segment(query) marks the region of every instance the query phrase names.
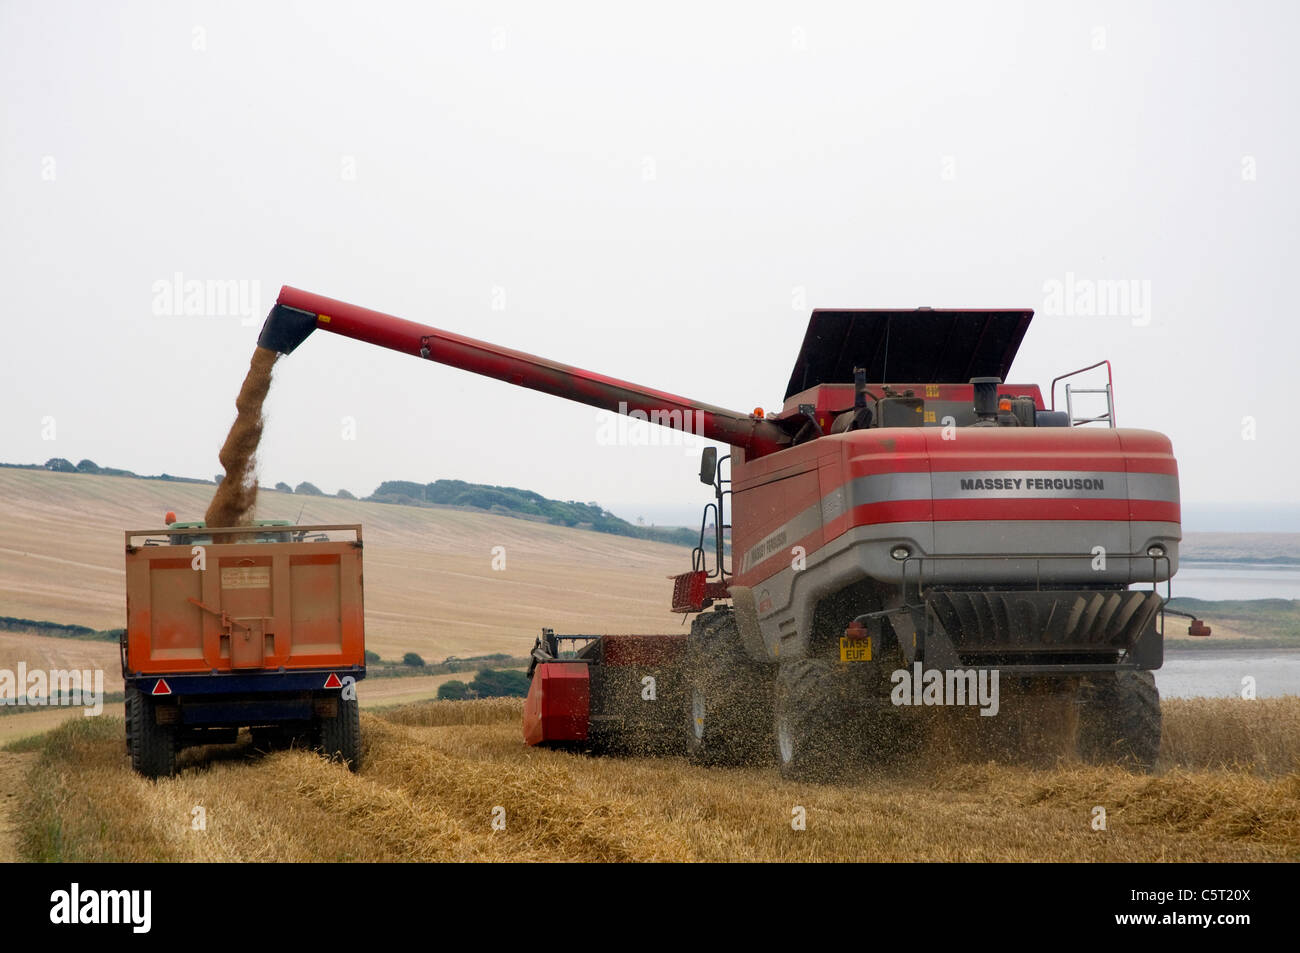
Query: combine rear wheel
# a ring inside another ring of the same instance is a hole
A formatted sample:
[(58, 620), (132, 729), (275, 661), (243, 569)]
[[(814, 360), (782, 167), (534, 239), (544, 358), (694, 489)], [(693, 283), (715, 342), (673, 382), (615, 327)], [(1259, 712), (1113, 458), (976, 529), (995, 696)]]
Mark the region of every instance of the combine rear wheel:
[(358, 701), (354, 699), (339, 699), (336, 716), (321, 718), (319, 730), (320, 748), (329, 760), (345, 763), (353, 773), (359, 771), (361, 766), (361, 738)]
[(805, 658), (783, 663), (777, 678), (774, 705), (775, 749), (783, 778), (829, 782), (864, 769), (868, 770), (894, 762), (914, 751), (923, 739), (922, 725), (891, 703), (887, 675), (881, 664), (845, 663), (823, 658)]
[(770, 678), (766, 666), (752, 660), (744, 650), (733, 613), (728, 607), (695, 617), (687, 642), (686, 665), (686, 692), (687, 754), (693, 762), (710, 765), (731, 765), (755, 762), (765, 757), (770, 748)]
[(818, 658), (804, 658), (781, 664), (777, 678), (774, 699), (774, 729), (777, 754), (781, 775), (789, 779), (823, 781), (834, 780), (843, 773), (853, 743), (849, 704), (849, 687), (845, 672), (830, 661)]
[(148, 778), (169, 777), (174, 775), (178, 746), (175, 725), (161, 725), (156, 722), (155, 706), (151, 698), (138, 689), (128, 688), (126, 695), (128, 745), (133, 769)]
[(1127, 670), (1087, 677), (1081, 681), (1078, 701), (1079, 709), (1078, 728), (1080, 756), (1089, 763), (1126, 765), (1145, 771), (1153, 769), (1160, 751), (1162, 722), (1159, 695), (1152, 672)]

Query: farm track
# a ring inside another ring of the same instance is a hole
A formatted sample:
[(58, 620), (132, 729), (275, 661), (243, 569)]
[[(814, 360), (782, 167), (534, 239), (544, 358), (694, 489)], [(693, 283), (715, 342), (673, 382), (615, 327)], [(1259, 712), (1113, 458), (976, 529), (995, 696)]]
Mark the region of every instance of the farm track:
[(0, 862), (12, 862), (20, 860), (21, 824), (19, 806), (22, 801), (28, 772), (35, 758), (35, 754), (0, 751)]

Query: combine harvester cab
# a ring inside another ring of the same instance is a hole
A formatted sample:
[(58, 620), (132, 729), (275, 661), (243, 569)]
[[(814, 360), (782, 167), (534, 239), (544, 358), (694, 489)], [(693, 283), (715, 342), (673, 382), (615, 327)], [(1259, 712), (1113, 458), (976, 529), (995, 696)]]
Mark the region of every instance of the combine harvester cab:
[[(1108, 361), (1056, 378), (1048, 406), (1037, 386), (1003, 383), (1034, 313), (1028, 310), (814, 310), (779, 414), (738, 413), (285, 286), (263, 329), (260, 346), (290, 354), (317, 328), (725, 443), (730, 455), (705, 448), (699, 478), (713, 489), (690, 570), (674, 579), (672, 609), (694, 616), (688, 636), (556, 636), (547, 629), (535, 645), (523, 727), (527, 743), (643, 748), (649, 738), (709, 765), (775, 758), (788, 777), (827, 777), (856, 762), (907, 748), (915, 734), (914, 705), (929, 705), (936, 684), (941, 704), (964, 704), (977, 694), (983, 715), (1017, 708), (998, 704), (996, 693), (1065, 699), (1076, 708), (1078, 750), (1088, 759), (1151, 768), (1160, 749), (1160, 707), (1152, 671), (1162, 665), (1164, 620), (1181, 537), (1177, 468), (1168, 438), (1152, 431), (1116, 429)], [(1070, 379), (1106, 366), (1106, 385), (1080, 388)], [(1091, 414), (1076, 411), (1076, 400), (1105, 401)], [(1066, 410), (1055, 408), (1055, 385), (1064, 379)], [(1208, 627), (1193, 618), (1189, 635), (1209, 635)]]
[(126, 688), (127, 748), (136, 771), (153, 778), (175, 774), (176, 755), (183, 747), (235, 741), (239, 727), (252, 728), (255, 742), (269, 746), (295, 744), (318, 749), (358, 771), (361, 752), (356, 682), (365, 677), (361, 526), (355, 525), (297, 525), (263, 520), (251, 526), (208, 529), (201, 523), (173, 523), (164, 529), (126, 532), (127, 625), (121, 641), (122, 670)]

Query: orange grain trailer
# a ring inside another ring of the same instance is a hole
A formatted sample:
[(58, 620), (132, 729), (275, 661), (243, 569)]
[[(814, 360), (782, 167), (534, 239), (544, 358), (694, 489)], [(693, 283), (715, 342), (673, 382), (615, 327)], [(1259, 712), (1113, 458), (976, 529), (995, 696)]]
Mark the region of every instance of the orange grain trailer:
[(360, 767), (360, 728), (355, 683), (365, 676), (361, 526), (357, 525), (294, 525), (263, 520), (252, 526), (207, 529), (202, 523), (174, 523), (163, 530), (127, 531), (125, 552), (127, 623), (120, 645), (125, 686), (127, 747), (135, 770), (149, 777), (173, 775), (178, 751), (187, 746), (234, 742), (240, 727), (251, 728), (256, 744), (297, 744), (318, 749), (356, 770)]

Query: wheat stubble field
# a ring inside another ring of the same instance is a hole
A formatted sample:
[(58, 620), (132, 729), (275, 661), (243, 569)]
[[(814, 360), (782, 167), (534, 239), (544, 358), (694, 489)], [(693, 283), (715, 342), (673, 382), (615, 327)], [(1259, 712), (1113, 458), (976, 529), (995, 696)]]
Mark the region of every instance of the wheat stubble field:
[[(27, 794), (18, 817), (22, 857), (43, 860), (130, 861), (199, 860), (260, 861), (410, 860), (415, 861), (655, 861), (730, 860), (1025, 861), (1247, 861), (1300, 859), (1300, 698), (1252, 702), (1194, 700), (1169, 702), (1162, 768), (1151, 776), (1063, 761), (1049, 767), (975, 761), (936, 744), (934, 757), (834, 786), (783, 782), (772, 767), (705, 769), (678, 758), (606, 758), (526, 748), (520, 740), (519, 701), (430, 702), (363, 716), (366, 766), (357, 776), (301, 750), (259, 755), (246, 744), (192, 752), (178, 778), (153, 783), (130, 773), (123, 751), (120, 720), (69, 721), (27, 758)], [(1107, 831), (1091, 826), (1095, 806), (1107, 808)], [(206, 830), (191, 830), (195, 806), (206, 811)], [(805, 810), (806, 830), (792, 829), (795, 807)]]

